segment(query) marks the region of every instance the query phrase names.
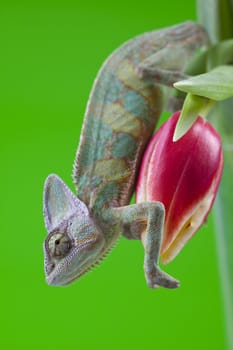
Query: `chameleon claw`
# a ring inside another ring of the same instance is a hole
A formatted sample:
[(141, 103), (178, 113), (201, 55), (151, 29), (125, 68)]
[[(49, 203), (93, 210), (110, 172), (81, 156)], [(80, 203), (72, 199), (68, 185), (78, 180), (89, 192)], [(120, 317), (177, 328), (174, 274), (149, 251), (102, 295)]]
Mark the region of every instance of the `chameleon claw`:
[(159, 287), (160, 286), (165, 288), (174, 289), (179, 287), (180, 286), (180, 282), (168, 274), (159, 269), (158, 267), (154, 266), (153, 271), (149, 272), (151, 273), (145, 272), (147, 283), (149, 287), (155, 289)]

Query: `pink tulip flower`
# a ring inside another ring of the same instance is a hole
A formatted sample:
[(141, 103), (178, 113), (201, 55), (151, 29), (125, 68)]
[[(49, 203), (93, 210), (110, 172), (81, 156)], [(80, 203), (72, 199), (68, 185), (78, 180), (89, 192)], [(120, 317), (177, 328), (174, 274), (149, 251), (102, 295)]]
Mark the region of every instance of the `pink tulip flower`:
[(220, 182), (223, 166), (223, 155), (220, 137), (214, 128), (207, 121), (200, 117), (196, 121), (188, 132), (176, 142), (172, 142), (175, 127), (181, 112), (176, 112), (170, 119), (165, 122), (152, 138), (148, 146), (144, 155), (139, 173), (136, 189), (136, 203), (143, 202), (159, 201), (163, 203), (166, 211), (162, 244), (161, 251), (161, 258), (163, 263), (168, 263), (178, 254), (185, 244), (195, 233), (205, 221), (214, 201)]

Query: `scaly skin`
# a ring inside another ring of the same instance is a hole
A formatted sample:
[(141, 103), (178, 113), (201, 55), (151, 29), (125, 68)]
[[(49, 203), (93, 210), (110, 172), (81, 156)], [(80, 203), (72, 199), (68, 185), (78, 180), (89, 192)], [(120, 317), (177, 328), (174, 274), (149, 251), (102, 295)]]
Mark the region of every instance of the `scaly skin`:
[[(107, 207), (127, 205), (131, 197), (135, 178), (135, 174), (144, 149), (154, 130), (155, 125), (161, 112), (163, 105), (161, 87), (140, 79), (136, 73), (139, 67), (141, 74), (146, 62), (157, 53), (169, 49), (174, 57), (178, 50), (184, 57), (184, 50), (179, 49), (185, 45), (186, 56), (200, 45), (200, 38), (203, 43), (203, 30), (192, 23), (188, 22), (182, 25), (145, 34), (128, 42), (113, 53), (103, 66), (98, 75), (91, 93), (83, 125), (80, 144), (75, 163), (75, 167), (73, 176), (79, 198), (89, 206)], [(104, 194), (105, 187), (111, 187), (114, 194), (113, 198)], [(162, 69), (157, 71), (157, 79), (162, 81), (162, 77), (158, 76)], [(175, 76), (176, 72), (172, 71), (170, 75)], [(178, 42), (179, 51), (175, 46)]]
[[(78, 278), (103, 257), (112, 247), (121, 234), (132, 239), (141, 239), (145, 250), (144, 270), (147, 282), (150, 287), (155, 288), (159, 285), (170, 288), (178, 287), (178, 281), (161, 271), (157, 265), (162, 238), (164, 215), (164, 206), (160, 203), (144, 203), (128, 206), (133, 192), (137, 171), (145, 148), (151, 136), (163, 106), (163, 90), (159, 84), (170, 86), (177, 77), (183, 77), (185, 65), (196, 49), (207, 41), (206, 35), (201, 27), (191, 21), (171, 28), (144, 34), (126, 43), (111, 55), (98, 74), (88, 104), (74, 167), (73, 177), (77, 192), (78, 198), (74, 196), (64, 183), (55, 175), (50, 175), (46, 181), (44, 193), (44, 213), (46, 227), (49, 233), (44, 245), (46, 278), (48, 283), (54, 285), (64, 285)], [(169, 53), (172, 59), (167, 60)]]

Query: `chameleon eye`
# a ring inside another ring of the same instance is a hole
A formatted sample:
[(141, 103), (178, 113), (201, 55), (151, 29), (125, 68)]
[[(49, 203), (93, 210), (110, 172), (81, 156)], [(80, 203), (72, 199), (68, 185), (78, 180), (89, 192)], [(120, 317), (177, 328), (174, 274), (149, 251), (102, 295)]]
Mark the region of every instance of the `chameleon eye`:
[(66, 255), (69, 251), (71, 247), (71, 243), (70, 240), (67, 235), (60, 233), (56, 233), (49, 238), (48, 246), (49, 250), (52, 255), (58, 257), (62, 257)]

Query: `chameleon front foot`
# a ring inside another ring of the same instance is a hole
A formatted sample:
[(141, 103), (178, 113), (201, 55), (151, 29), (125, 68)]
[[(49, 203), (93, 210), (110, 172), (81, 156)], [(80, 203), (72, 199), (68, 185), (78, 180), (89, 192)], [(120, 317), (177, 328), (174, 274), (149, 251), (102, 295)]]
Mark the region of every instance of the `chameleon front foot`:
[(174, 278), (168, 274), (162, 271), (158, 266), (155, 266), (151, 269), (150, 267), (149, 272), (147, 267), (145, 267), (145, 275), (147, 283), (149, 287), (154, 289), (159, 287), (160, 286), (167, 288), (173, 289), (179, 287), (180, 285), (179, 281)]

